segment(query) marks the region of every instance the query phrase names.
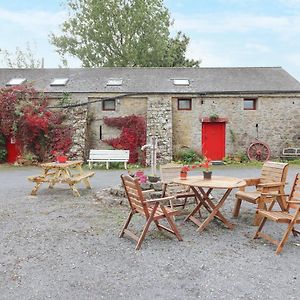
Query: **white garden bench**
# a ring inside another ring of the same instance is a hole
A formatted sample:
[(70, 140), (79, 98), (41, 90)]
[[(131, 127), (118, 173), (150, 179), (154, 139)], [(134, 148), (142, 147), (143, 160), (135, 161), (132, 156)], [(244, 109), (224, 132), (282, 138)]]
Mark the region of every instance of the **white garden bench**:
[(100, 150), (92, 149), (90, 150), (89, 159), (86, 161), (90, 164), (89, 165), (90, 170), (92, 167), (92, 163), (101, 162), (106, 162), (106, 169), (109, 169), (109, 163), (112, 162), (124, 162), (124, 166), (126, 170), (127, 168), (127, 163), (129, 159), (129, 150)]
[(288, 147), (290, 148), (284, 148), (282, 152), (281, 158), (286, 158), (284, 159), (293, 158), (300, 158), (300, 148)]

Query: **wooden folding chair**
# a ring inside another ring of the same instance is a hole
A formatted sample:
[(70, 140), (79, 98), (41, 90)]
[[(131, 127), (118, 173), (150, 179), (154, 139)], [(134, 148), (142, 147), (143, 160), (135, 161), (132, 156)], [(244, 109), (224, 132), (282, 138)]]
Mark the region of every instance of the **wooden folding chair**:
[[(277, 245), (276, 254), (280, 253), (288, 239), (289, 234), (292, 232), (295, 237), (300, 232), (295, 229), (295, 225), (300, 223), (300, 178), (299, 173), (295, 176), (295, 180), (290, 194), (287, 201), (284, 197), (278, 198), (278, 194), (266, 194), (262, 195), (262, 201), (268, 197), (272, 197), (272, 201), (270, 206), (267, 210), (263, 209), (258, 209), (256, 213), (263, 218), (254, 236), (254, 239), (261, 237), (276, 245)], [(261, 232), (262, 229), (268, 219), (277, 223), (283, 223), (289, 225), (284, 234), (281, 241), (275, 240), (268, 235)], [(273, 207), (276, 202), (279, 204), (280, 210), (273, 210)], [(290, 212), (294, 209), (294, 213)], [(280, 199), (280, 201), (277, 200)]]
[(160, 174), (161, 180), (163, 187), (162, 193), (162, 197), (170, 196), (174, 196), (176, 201), (172, 201), (174, 200), (173, 198), (170, 202), (170, 207), (172, 208), (180, 206), (184, 209), (186, 205), (188, 198), (192, 198), (195, 200), (196, 198), (194, 192), (190, 190), (191, 189), (185, 186), (173, 183), (173, 179), (177, 177), (179, 177), (180, 172), (182, 168), (182, 165), (174, 164), (167, 164), (165, 165), (161, 165), (160, 168)]
[[(265, 202), (260, 201), (261, 193), (273, 193), (284, 194), (284, 186), (285, 186), (288, 168), (288, 163), (283, 163), (267, 161), (263, 165), (261, 172), (260, 178), (254, 178), (244, 179), (248, 185), (246, 187), (254, 186), (256, 190), (252, 191), (246, 190), (245, 187), (239, 189), (235, 196), (236, 196), (236, 200), (233, 212), (233, 217), (238, 217), (242, 200), (243, 201), (246, 201), (257, 205), (257, 208), (266, 209), (266, 205)], [(260, 216), (256, 215), (253, 223), (257, 226), (261, 221)]]
[[(132, 238), (137, 241), (136, 250), (140, 249), (141, 245), (152, 222), (153, 222), (159, 230), (163, 229), (175, 235), (179, 241), (182, 241), (182, 238), (172, 218), (178, 211), (168, 208), (163, 205), (163, 201), (170, 201), (172, 197), (167, 197), (163, 198), (146, 200), (139, 184), (138, 179), (134, 179), (127, 175), (121, 175), (122, 180), (131, 210), (127, 219), (120, 233), (120, 237), (123, 237), (124, 233)], [(128, 227), (133, 215), (138, 214), (143, 215), (146, 219), (146, 223), (143, 228), (142, 232), (140, 236), (138, 236), (128, 229)], [(165, 227), (158, 222), (164, 218), (169, 224), (171, 228)]]

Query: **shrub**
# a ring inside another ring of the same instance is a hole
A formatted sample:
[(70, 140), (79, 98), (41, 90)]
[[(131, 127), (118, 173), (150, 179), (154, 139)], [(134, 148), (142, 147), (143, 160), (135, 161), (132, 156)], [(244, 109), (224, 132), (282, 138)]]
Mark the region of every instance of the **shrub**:
[(189, 164), (194, 162), (198, 162), (202, 160), (203, 158), (203, 156), (196, 151), (190, 148), (185, 148), (187, 149), (182, 149), (177, 151), (174, 156), (174, 160), (176, 161), (180, 161), (185, 164)]
[(0, 162), (4, 162), (6, 159), (7, 153), (6, 149), (6, 145), (5, 140), (6, 142), (4, 135), (3, 136), (0, 132)]
[[(140, 153), (139, 154), (140, 149), (146, 142), (146, 122), (144, 116), (130, 115), (132, 116), (118, 117), (110, 117), (112, 118), (106, 117), (104, 119), (104, 123), (109, 126), (114, 127), (121, 129), (121, 133), (119, 137), (105, 140), (105, 142), (113, 147), (113, 148), (118, 149), (130, 150), (129, 163), (134, 163), (138, 162)], [(141, 159), (144, 160), (144, 158)]]
[(39, 161), (42, 161), (49, 158), (51, 151), (56, 150), (62, 152), (68, 152), (72, 144), (72, 129), (63, 124), (66, 117), (62, 112), (56, 111), (50, 111), (48, 108), (48, 100), (40, 93), (31, 87), (26, 85), (20, 86), (7, 87), (0, 89), (0, 132), (5, 136), (15, 136), (17, 139), (23, 151), (28, 151), (37, 156)]

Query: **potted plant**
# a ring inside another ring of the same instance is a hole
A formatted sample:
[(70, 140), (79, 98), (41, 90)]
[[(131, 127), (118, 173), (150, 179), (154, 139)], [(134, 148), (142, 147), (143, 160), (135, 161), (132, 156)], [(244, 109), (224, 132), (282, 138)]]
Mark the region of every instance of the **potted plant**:
[(202, 165), (200, 166), (204, 168), (203, 173), (204, 180), (205, 179), (211, 179), (212, 173), (210, 166), (211, 168), (211, 159), (204, 157), (203, 163), (201, 164)]
[(187, 173), (190, 169), (188, 165), (186, 165), (182, 167), (180, 173), (180, 179), (186, 180), (185, 179), (187, 178)]
[(215, 114), (211, 114), (209, 117), (210, 121), (213, 122), (217, 121), (219, 118), (218, 114), (214, 113)]
[(63, 152), (55, 151), (56, 150), (52, 151), (53, 156), (54, 156), (57, 163), (66, 163), (67, 159), (68, 159), (66, 155), (65, 156)]

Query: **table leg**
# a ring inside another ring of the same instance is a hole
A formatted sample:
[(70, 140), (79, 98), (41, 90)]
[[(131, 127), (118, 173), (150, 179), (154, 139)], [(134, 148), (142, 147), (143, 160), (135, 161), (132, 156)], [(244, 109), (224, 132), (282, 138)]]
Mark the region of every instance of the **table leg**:
[(218, 216), (221, 221), (230, 229), (234, 228), (233, 227), (233, 223), (232, 225), (219, 211), (219, 208), (222, 206), (229, 195), (232, 189), (228, 189), (223, 196), (217, 205), (214, 205), (212, 201), (209, 199), (208, 201), (206, 198), (206, 200), (209, 204), (213, 210), (212, 211), (205, 221), (201, 224), (197, 230), (201, 232), (202, 231), (206, 228), (206, 227), (211, 221), (214, 217)]
[(34, 187), (31, 192), (31, 195), (36, 196), (37, 194), (37, 192), (39, 188), (42, 183), (43, 182), (36, 182), (35, 186)]
[(69, 184), (69, 186), (72, 191), (74, 196), (79, 197), (80, 195), (80, 194), (75, 185), (76, 184)]
[[(199, 211), (200, 213), (200, 209), (202, 205), (210, 212), (211, 212), (211, 210), (210, 208), (204, 200), (203, 197), (195, 187), (191, 186), (191, 188), (195, 194), (196, 198), (198, 201), (198, 203), (191, 213), (184, 219), (184, 223), (185, 222), (190, 219), (192, 221), (198, 225), (199, 227), (199, 220), (198, 220), (193, 216)], [(213, 189), (209, 189), (207, 193), (209, 195), (212, 190)]]

